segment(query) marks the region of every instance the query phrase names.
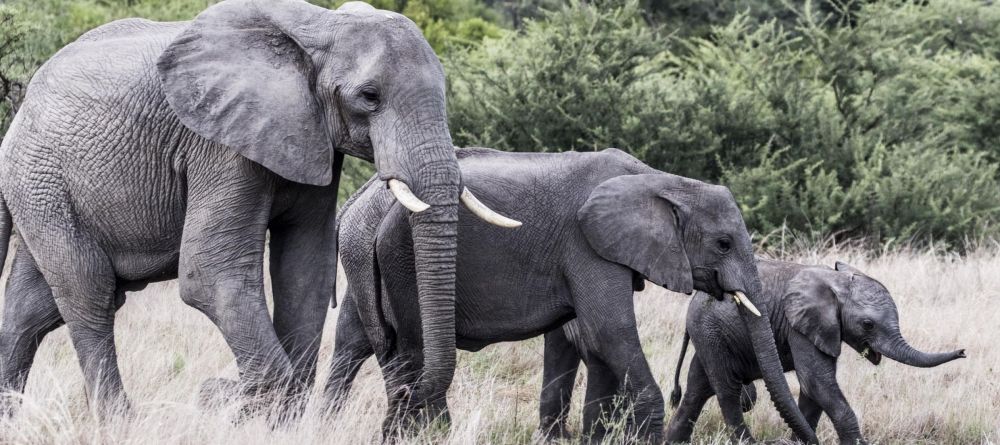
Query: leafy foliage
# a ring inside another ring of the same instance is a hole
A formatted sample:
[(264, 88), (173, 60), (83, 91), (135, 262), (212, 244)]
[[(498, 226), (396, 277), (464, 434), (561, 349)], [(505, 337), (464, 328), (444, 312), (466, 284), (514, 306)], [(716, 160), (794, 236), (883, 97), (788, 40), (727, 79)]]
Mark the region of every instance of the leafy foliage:
[[(984, 0), (681, 0), (666, 2), (647, 0), (371, 0), (375, 7), (400, 11), (415, 21), (444, 61), (449, 78), (449, 111), (455, 143), (528, 151), (593, 150), (619, 146), (659, 169), (729, 185), (739, 200), (749, 226), (762, 234), (785, 229), (811, 237), (862, 238), (872, 242), (936, 242), (960, 248), (968, 241), (997, 235), (1000, 145), (1000, 5)], [(31, 73), (55, 51), (85, 31), (113, 19), (137, 15), (159, 20), (190, 19), (214, 0), (10, 0), (0, 10), (0, 130), (5, 128)], [(352, 159), (345, 165), (341, 193), (344, 198), (373, 173), (371, 165)], [(313, 0), (324, 7), (337, 7), (345, 0)]]
[[(966, 240), (996, 233), (992, 223), (997, 217), (998, 112), (998, 8), (976, 0), (836, 5), (761, 1), (706, 33), (686, 28), (665, 37), (667, 30), (650, 29), (636, 4), (587, 6), (574, 4), (526, 25), (521, 33), (490, 41), (450, 59), (452, 127), (459, 142), (515, 150), (599, 149), (609, 146), (624, 148), (657, 168), (730, 185), (740, 201), (750, 226), (763, 234), (783, 227), (815, 237), (859, 237), (874, 241), (945, 242), (960, 248)], [(696, 9), (708, 3), (692, 1), (689, 6)], [(711, 25), (717, 16), (696, 22)], [(670, 5), (683, 11), (685, 1)]]

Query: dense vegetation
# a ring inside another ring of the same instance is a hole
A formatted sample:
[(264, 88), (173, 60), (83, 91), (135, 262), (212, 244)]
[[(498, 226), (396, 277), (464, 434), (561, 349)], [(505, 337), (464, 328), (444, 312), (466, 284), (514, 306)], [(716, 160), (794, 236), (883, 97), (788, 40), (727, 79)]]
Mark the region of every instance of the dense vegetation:
[[(940, 243), (955, 248), (999, 235), (1000, 197), (1000, 6), (984, 0), (877, 1), (842, 4), (819, 0), (617, 0), (573, 1), (547, 0), (375, 0), (375, 6), (401, 11), (419, 24), (444, 61), (449, 78), (449, 112), (456, 143), (522, 151), (594, 150), (616, 145), (660, 169), (729, 185), (742, 205), (749, 225), (765, 239), (778, 232), (819, 239), (862, 239), (874, 243)], [(117, 17), (142, 16), (157, 19), (187, 19), (212, 2), (205, 0), (10, 0), (0, 11), (0, 132), (4, 129), (32, 71), (52, 53), (84, 31)], [(349, 191), (365, 180), (372, 169), (360, 162), (350, 162), (342, 189)], [(341, 1), (321, 0), (318, 4), (333, 8)]]

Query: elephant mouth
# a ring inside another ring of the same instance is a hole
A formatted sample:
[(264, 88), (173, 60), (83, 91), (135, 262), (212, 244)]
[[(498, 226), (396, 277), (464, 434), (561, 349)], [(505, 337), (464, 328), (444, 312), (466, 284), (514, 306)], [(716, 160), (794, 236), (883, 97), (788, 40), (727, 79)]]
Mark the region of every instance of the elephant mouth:
[(879, 365), (882, 358), (882, 354), (877, 351), (868, 343), (864, 343), (859, 351), (860, 355), (865, 358), (874, 365)]

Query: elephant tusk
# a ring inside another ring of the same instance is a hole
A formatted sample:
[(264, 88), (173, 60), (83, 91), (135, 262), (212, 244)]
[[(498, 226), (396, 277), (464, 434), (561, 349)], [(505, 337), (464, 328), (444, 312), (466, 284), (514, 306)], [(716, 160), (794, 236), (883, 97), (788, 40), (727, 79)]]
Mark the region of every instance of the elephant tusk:
[(749, 311), (753, 314), (759, 317), (762, 315), (759, 311), (742, 292), (736, 291), (732, 295), (737, 305), (743, 305)]
[(416, 197), (408, 186), (404, 183), (396, 179), (389, 179), (388, 185), (394, 196), (402, 205), (414, 213), (419, 213), (427, 210), (430, 206)]
[(472, 193), (467, 187), (463, 189), (460, 198), (462, 203), (474, 214), (483, 220), (494, 225), (506, 228), (516, 228), (522, 226), (521, 222), (499, 214), (488, 207), (472, 194)]

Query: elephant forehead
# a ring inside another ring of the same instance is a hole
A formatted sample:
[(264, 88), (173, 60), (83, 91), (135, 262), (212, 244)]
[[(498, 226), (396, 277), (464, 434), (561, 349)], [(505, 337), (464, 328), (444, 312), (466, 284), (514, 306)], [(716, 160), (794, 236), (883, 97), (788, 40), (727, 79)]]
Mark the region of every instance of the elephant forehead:
[(887, 304), (894, 305), (891, 295), (887, 288), (875, 279), (862, 275), (856, 275), (852, 287), (852, 300), (859, 305), (866, 307), (881, 307)]

